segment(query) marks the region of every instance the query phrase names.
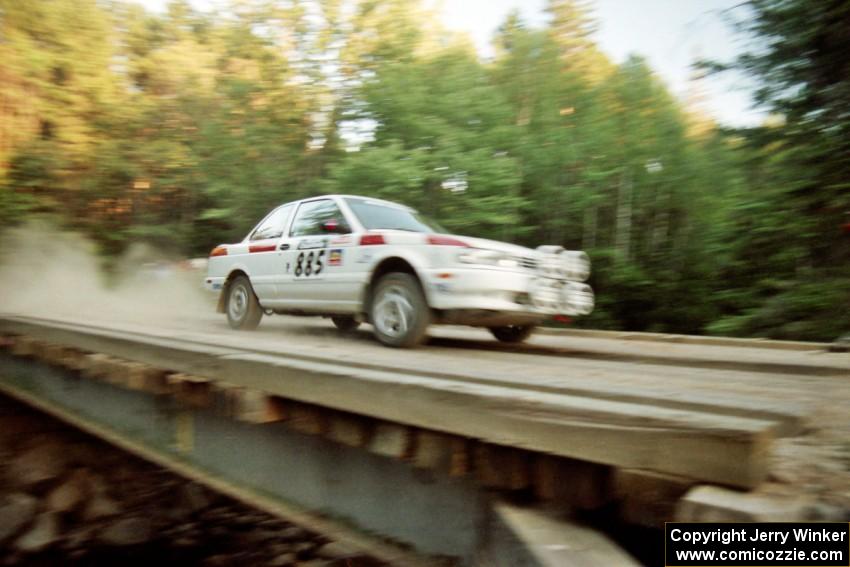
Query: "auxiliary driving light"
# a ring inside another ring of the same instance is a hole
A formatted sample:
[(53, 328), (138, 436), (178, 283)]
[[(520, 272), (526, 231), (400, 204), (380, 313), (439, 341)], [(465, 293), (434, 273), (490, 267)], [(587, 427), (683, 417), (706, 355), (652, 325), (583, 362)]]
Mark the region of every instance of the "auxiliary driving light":
[(586, 281), (590, 274), (590, 268), (591, 266), (589, 257), (584, 251), (577, 251), (565, 250), (559, 254), (565, 278), (579, 282)]
[(561, 290), (561, 299), (563, 303), (562, 314), (573, 316), (590, 314), (594, 307), (594, 294), (592, 288), (585, 284), (571, 281), (565, 283)]

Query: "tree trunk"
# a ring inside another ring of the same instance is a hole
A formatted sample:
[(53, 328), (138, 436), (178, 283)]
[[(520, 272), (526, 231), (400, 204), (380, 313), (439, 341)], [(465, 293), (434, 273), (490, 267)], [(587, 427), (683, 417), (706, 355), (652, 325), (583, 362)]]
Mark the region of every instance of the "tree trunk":
[(633, 188), (631, 177), (628, 169), (622, 174), (618, 192), (616, 222), (615, 247), (619, 251), (622, 258), (626, 260), (629, 258), (631, 243), (632, 208)]
[(598, 218), (598, 206), (594, 203), (593, 205), (589, 206), (585, 209), (584, 216), (582, 243), (582, 250), (589, 250), (596, 247), (596, 237)]

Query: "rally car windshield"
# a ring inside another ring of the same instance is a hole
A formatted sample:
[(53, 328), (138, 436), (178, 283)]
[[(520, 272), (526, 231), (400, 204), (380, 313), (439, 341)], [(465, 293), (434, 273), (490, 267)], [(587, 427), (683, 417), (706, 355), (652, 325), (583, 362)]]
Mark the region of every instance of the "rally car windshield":
[(399, 207), (389, 206), (371, 200), (347, 198), (346, 202), (362, 224), (367, 230), (388, 229), (415, 232), (432, 232), (443, 233), (446, 231), (436, 223), (414, 211)]

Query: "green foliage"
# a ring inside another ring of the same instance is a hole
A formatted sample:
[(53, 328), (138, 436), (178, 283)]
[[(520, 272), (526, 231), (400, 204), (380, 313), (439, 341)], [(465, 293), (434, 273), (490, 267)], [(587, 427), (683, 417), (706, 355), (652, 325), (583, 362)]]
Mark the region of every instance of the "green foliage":
[(415, 62), (404, 64), (393, 61), (377, 67), (373, 77), (365, 81), (359, 90), (362, 100), (352, 117), (376, 121), (374, 139), (344, 158), (331, 172), (330, 182), (324, 185), (329, 191), (368, 194), (407, 203), (436, 218), (449, 229), (491, 237), (512, 239), (518, 233), (519, 211), (525, 201), (519, 196), (519, 165), (508, 153), (511, 114), (508, 103), (473, 54), (462, 45), (453, 45), (431, 56), (423, 56)]
[(731, 223), (725, 241), (731, 260), (722, 273), (729, 284), (719, 303), (724, 315), (708, 327), (709, 332), (829, 340), (847, 331), (850, 326), (850, 196), (847, 174), (850, 167), (850, 43), (845, 27), (850, 15), (850, 4), (843, 2), (808, 3), (801, 0), (751, 0), (747, 4), (753, 16), (739, 26), (741, 31), (764, 42), (764, 46), (743, 55), (732, 64), (715, 67), (741, 69), (758, 80), (757, 101), (781, 117), (782, 124), (739, 133), (745, 143), (740, 152), (748, 157), (749, 192), (734, 202), (729, 215)]

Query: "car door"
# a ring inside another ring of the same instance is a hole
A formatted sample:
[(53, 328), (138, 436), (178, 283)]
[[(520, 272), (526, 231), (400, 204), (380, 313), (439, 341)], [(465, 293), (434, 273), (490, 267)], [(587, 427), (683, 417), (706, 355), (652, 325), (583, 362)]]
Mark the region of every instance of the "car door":
[(284, 256), (288, 278), (282, 289), (281, 300), (291, 306), (318, 311), (343, 312), (355, 309), (356, 298), (346, 280), (347, 273), (346, 267), (351, 259), (346, 257), (346, 249), (355, 236), (351, 232), (351, 224), (335, 200), (328, 198), (300, 202), (294, 217), (286, 244), (290, 245)]
[(294, 208), (294, 204), (288, 204), (280, 207), (271, 212), (255, 229), (248, 238), (248, 248), (243, 261), (256, 294), (261, 303), (273, 301), (279, 297), (279, 287), (284, 276), (283, 252), (279, 246), (291, 215)]

